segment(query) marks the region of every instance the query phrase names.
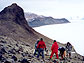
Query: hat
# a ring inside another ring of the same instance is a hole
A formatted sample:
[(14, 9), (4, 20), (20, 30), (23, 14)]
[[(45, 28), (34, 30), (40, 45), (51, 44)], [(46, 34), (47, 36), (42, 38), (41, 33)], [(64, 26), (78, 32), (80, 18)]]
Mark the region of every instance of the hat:
[(56, 40), (53, 41), (56, 42)]
[(43, 38), (39, 39), (42, 41), (43, 41)]

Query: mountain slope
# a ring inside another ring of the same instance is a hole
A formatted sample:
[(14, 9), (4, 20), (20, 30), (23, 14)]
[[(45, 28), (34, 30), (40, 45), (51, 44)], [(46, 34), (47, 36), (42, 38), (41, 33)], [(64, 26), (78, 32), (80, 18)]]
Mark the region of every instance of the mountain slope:
[(46, 42), (48, 41), (46, 40), (51, 41), (50, 39), (38, 33), (29, 26), (24, 16), (24, 14), (23, 9), (16, 4), (15, 3), (3, 9), (0, 13), (0, 36), (6, 36), (11, 38), (17, 41), (24, 42), (26, 42), (33, 45), (30, 46), (33, 46), (37, 39), (41, 38), (41, 37), (45, 38), (43, 39), (47, 41)]
[[(19, 42), (24, 42), (30, 44), (31, 47), (34, 47), (34, 45), (37, 39), (43, 38), (49, 48), (50, 43), (51, 45), (52, 40), (47, 37), (46, 37), (43, 35), (37, 32), (29, 26), (24, 16), (24, 13), (22, 8), (15, 3), (3, 9), (0, 13), (0, 36), (3, 36), (11, 38), (16, 41)], [(61, 45), (60, 42), (59, 44)]]
[(27, 41), (26, 40), (28, 41), (26, 42), (31, 41), (31, 39), (34, 40), (35, 36), (37, 39), (38, 35), (37, 37), (34, 33), (35, 32), (32, 28), (28, 26), (27, 21), (25, 19), (23, 9), (21, 8), (16, 4), (12, 4), (12, 5), (5, 8), (3, 8), (5, 9), (0, 12), (0, 35), (7, 36), (12, 38), (16, 40), (18, 40), (25, 41), (23, 40)]

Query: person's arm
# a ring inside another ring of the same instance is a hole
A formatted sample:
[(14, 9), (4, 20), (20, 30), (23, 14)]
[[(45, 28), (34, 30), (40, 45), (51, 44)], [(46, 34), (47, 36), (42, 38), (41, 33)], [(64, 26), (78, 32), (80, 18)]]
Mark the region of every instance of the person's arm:
[(57, 45), (57, 50), (59, 47), (57, 43)]
[(38, 43), (37, 48), (39, 48), (39, 44), (41, 43)]
[(51, 50), (53, 50), (53, 46), (52, 44)]
[(46, 46), (44, 41), (44, 46), (46, 52)]
[(72, 49), (72, 45), (70, 45), (71, 47), (71, 51)]
[(35, 42), (35, 48), (37, 48), (37, 44)]
[(44, 44), (45, 49), (46, 47), (45, 42)]

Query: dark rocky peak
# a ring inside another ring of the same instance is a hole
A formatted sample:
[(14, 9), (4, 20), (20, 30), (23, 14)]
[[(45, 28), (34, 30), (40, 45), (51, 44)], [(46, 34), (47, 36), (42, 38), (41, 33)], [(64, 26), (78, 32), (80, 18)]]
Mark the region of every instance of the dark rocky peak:
[(3, 8), (5, 9), (0, 12), (0, 20), (13, 21), (14, 21), (19, 24), (23, 24), (21, 23), (26, 24), (27, 22), (25, 20), (23, 9), (20, 7), (15, 3), (11, 5), (5, 8)]
[(24, 16), (24, 12), (22, 8), (15, 3), (13, 3), (13, 4), (3, 9), (0, 13), (0, 21), (4, 21), (5, 23), (5, 21), (14, 22), (17, 24), (21, 25), (23, 27), (27, 30), (31, 32), (32, 29), (28, 26), (27, 22)]

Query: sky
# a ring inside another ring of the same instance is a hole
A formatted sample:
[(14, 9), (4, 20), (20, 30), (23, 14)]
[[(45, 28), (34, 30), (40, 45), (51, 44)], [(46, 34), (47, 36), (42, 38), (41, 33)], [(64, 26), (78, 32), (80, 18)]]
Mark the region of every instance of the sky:
[(28, 12), (35, 13), (35, 14), (47, 16), (51, 16), (55, 18), (66, 18), (69, 17), (67, 18), (71, 17), (69, 18), (74, 17), (80, 17), (78, 18), (83, 17), (84, 17), (84, 12), (83, 14), (84, 10), (84, 6), (83, 8), (84, 4), (84, 0), (0, 0), (0, 11), (4, 8), (12, 4), (12, 3), (16, 3), (24, 9), (24, 12)]

